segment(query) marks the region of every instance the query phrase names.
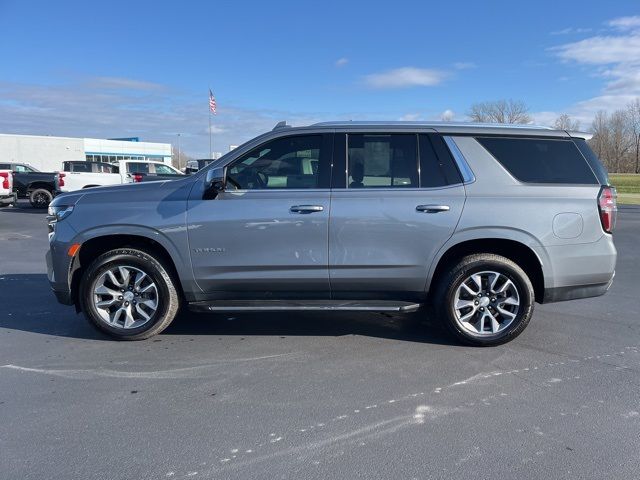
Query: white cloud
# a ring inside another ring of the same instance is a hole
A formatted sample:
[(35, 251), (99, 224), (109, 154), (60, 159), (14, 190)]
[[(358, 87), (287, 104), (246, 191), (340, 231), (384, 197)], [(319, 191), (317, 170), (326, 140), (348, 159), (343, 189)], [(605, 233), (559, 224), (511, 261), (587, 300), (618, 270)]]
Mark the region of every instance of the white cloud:
[(349, 63), (349, 59), (345, 57), (343, 57), (336, 60), (335, 65), (337, 67), (341, 67), (345, 66)]
[(550, 32), (551, 35), (563, 35), (576, 34), (587, 33), (593, 30), (590, 28), (582, 28), (568, 27), (557, 31)]
[[(207, 155), (209, 142), (208, 131), (208, 106), (205, 94), (195, 102), (191, 95), (171, 90), (161, 84), (142, 95), (132, 94), (128, 83), (124, 81), (119, 89), (112, 81), (109, 88), (105, 87), (101, 79), (90, 78), (85, 81), (71, 84), (53, 85), (20, 84), (0, 82), (0, 132), (7, 133), (103, 138), (137, 136), (144, 140), (171, 143), (177, 142), (177, 133), (181, 134), (181, 147), (189, 155), (202, 158)], [(285, 119), (292, 125), (305, 125), (325, 119), (320, 114), (254, 109), (242, 109), (219, 100), (218, 116), (213, 116), (211, 130), (213, 134), (214, 151), (227, 152), (229, 144), (239, 144), (271, 129), (279, 121)]]
[(161, 90), (166, 88), (162, 85), (151, 82), (125, 78), (119, 77), (98, 77), (91, 79), (90, 84), (97, 88), (113, 89), (136, 90)]
[(454, 119), (455, 115), (455, 114), (451, 109), (447, 109), (440, 114), (440, 119), (443, 121), (451, 121)]
[(586, 64), (599, 65), (613, 63), (626, 63), (640, 61), (640, 33), (636, 34), (615, 36), (598, 36), (587, 38), (583, 40), (566, 44), (552, 48), (560, 58)]
[[(553, 47), (551, 51), (565, 62), (580, 65), (593, 70), (585, 74), (602, 78), (604, 82), (600, 93), (594, 97), (585, 99), (567, 107), (563, 111), (581, 122), (584, 128), (589, 125), (598, 109), (612, 111), (625, 108), (627, 104), (640, 95), (640, 16), (616, 18), (606, 23), (618, 31), (607, 35), (595, 35), (582, 40)], [(538, 123), (551, 124), (560, 113), (552, 112), (540, 112), (532, 114)]]
[(403, 88), (421, 86), (434, 86), (443, 82), (449, 74), (438, 69), (425, 69), (413, 67), (403, 67), (384, 72), (367, 75), (364, 79), (366, 84), (371, 87), (380, 89), (389, 88)]
[(477, 65), (473, 62), (457, 62), (453, 64), (453, 67), (458, 70), (472, 69), (477, 67)]
[(417, 121), (421, 119), (422, 115), (419, 113), (407, 113), (399, 117), (399, 121)]
[(622, 30), (627, 30), (631, 29), (640, 28), (640, 16), (625, 16), (627, 17), (622, 17), (614, 19), (606, 23), (611, 27), (616, 28)]

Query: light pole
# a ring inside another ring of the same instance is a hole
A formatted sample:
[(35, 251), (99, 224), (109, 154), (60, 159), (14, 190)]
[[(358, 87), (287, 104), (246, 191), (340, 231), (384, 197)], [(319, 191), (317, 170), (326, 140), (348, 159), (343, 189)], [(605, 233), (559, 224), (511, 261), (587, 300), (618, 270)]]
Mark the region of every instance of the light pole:
[(181, 146), (180, 142), (181, 138), (181, 134), (179, 133), (177, 133), (178, 152), (178, 155), (177, 168), (180, 168), (181, 162)]

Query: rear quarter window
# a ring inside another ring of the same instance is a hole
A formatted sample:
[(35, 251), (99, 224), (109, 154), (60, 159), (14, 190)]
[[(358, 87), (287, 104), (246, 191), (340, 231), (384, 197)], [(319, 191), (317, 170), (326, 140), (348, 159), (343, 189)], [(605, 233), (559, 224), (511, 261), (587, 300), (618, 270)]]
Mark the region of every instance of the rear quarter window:
[(568, 184), (598, 184), (597, 180), (592, 169), (580, 151), (571, 139), (522, 138), (508, 137), (475, 137), (478, 142), (519, 181), (531, 183)]
[(589, 164), (601, 185), (609, 185), (608, 172), (603, 164), (587, 143), (585, 139), (579, 138), (574, 138), (574, 142)]

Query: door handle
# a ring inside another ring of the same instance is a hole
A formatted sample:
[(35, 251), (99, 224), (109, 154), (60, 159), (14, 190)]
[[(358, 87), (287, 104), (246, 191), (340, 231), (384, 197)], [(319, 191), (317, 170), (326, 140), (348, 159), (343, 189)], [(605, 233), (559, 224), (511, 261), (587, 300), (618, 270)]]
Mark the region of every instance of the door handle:
[(290, 208), (290, 212), (293, 213), (307, 214), (316, 212), (320, 212), (324, 210), (324, 207), (320, 205), (297, 205), (295, 206), (291, 206)]
[(445, 212), (450, 210), (450, 207), (447, 205), (419, 205), (417, 206), (416, 207), (416, 211), (426, 213), (432, 213)]

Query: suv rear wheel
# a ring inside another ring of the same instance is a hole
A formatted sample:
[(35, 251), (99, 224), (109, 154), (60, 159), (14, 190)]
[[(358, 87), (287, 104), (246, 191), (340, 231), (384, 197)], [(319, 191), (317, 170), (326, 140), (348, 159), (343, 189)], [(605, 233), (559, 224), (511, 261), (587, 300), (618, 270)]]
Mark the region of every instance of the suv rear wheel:
[(107, 252), (96, 259), (83, 274), (79, 295), (82, 309), (90, 323), (101, 331), (121, 340), (140, 340), (148, 338), (159, 333), (167, 327), (175, 317), (179, 308), (179, 298), (173, 280), (162, 264), (150, 254), (136, 249), (123, 248)]
[(436, 313), (456, 337), (468, 344), (479, 346), (491, 346), (506, 343), (520, 334), (530, 321), (533, 312), (534, 290), (530, 280), (524, 271), (514, 262), (504, 257), (493, 254), (474, 254), (463, 258), (449, 270), (437, 286), (434, 305)]

